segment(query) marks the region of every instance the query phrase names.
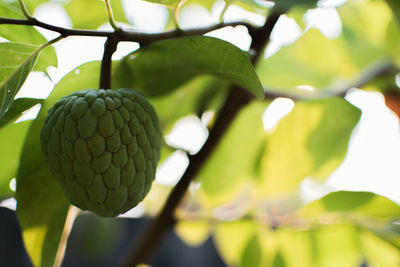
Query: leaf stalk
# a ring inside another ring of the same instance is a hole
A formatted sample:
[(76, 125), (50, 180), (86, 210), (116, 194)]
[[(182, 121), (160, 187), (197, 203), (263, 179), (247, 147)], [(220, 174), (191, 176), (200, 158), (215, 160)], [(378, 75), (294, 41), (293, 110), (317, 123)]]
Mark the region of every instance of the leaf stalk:
[(29, 12), (24, 1), (22, 0), (18, 0), (20, 6), (23, 13), (28, 20), (34, 19), (33, 18), (33, 17)]
[(105, 2), (107, 13), (108, 19), (110, 24), (115, 31), (119, 31), (121, 30), (119, 26), (116, 23), (114, 19), (113, 12), (110, 4), (110, 0), (105, 0)]

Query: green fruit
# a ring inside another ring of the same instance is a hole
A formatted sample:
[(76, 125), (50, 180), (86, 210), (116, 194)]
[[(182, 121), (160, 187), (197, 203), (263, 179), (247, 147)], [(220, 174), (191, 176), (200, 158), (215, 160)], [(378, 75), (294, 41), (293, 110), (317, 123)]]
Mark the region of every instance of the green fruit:
[(107, 90), (87, 90), (75, 92), (60, 99), (48, 112), (41, 134), (42, 151), (51, 171), (58, 179), (69, 201), (76, 206), (84, 210), (89, 210), (101, 216), (116, 216), (129, 210), (137, 205), (147, 194), (154, 178), (161, 147), (161, 134), (156, 113), (148, 101), (139, 93), (129, 89)]

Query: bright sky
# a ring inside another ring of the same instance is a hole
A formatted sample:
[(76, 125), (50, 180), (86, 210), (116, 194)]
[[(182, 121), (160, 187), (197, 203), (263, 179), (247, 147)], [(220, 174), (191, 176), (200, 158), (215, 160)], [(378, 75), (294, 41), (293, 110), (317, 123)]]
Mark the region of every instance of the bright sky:
[[(398, 191), (400, 184), (400, 169), (398, 168), (400, 160), (400, 136), (399, 121), (392, 112), (387, 109), (380, 94), (354, 90), (347, 95), (347, 100), (362, 110), (362, 118), (352, 137), (348, 154), (342, 165), (335, 171), (324, 185), (319, 185), (307, 180), (302, 185), (307, 197), (313, 197), (317, 193), (338, 189), (369, 190), (386, 196), (400, 203), (400, 195)], [(53, 81), (57, 82), (67, 73), (84, 62), (101, 59), (105, 40), (101, 38), (77, 37), (72, 37), (59, 42), (55, 45), (59, 61), (59, 68), (49, 68), (49, 73)], [(199, 149), (208, 135), (205, 125), (210, 116), (210, 113), (200, 120), (194, 117), (183, 118), (166, 138), (168, 144), (177, 145), (194, 153)], [(163, 7), (138, 0), (123, 1), (129, 12), (129, 21), (135, 23), (137, 29), (149, 31), (161, 31), (166, 23), (167, 10)], [(198, 5), (193, 13), (194, 7), (184, 7), (179, 22), (183, 28), (209, 25), (218, 22), (219, 13), (223, 7), (222, 0), (210, 13)], [(187, 165), (187, 158), (183, 152), (177, 152), (157, 170), (156, 183), (173, 185), (177, 182)], [(282, 17), (279, 22), (272, 36), (272, 41), (268, 49), (268, 56), (273, 53), (283, 44), (288, 44), (292, 42), (301, 34), (301, 30), (295, 22), (287, 17)], [(323, 18), (326, 23), (321, 24), (320, 30), (327, 36), (332, 38), (340, 33), (341, 26), (337, 14), (333, 8), (310, 12), (305, 16), (308, 18), (310, 27)], [(17, 97), (47, 97), (53, 87), (53, 83), (44, 75), (40, 73), (32, 73), (19, 93)], [(70, 28), (71, 22), (57, 3), (43, 4), (34, 14), (38, 18), (49, 23)], [(290, 99), (276, 99), (267, 110), (264, 117), (264, 124), (266, 129), (273, 127), (281, 117), (292, 109), (294, 104)], [(251, 42), (246, 30), (242, 27), (224, 29), (213, 32), (207, 35), (222, 38), (233, 43), (243, 49), (248, 49)], [(234, 21), (245, 18), (257, 24), (263, 24), (262, 16), (253, 15), (237, 7), (230, 7), (224, 17), (225, 21)], [(113, 59), (120, 58), (132, 50), (138, 48), (138, 44), (126, 43), (121, 43)], [(29, 118), (39, 110), (36, 106), (25, 118)], [(49, 39), (55, 37), (54, 33), (42, 31)]]

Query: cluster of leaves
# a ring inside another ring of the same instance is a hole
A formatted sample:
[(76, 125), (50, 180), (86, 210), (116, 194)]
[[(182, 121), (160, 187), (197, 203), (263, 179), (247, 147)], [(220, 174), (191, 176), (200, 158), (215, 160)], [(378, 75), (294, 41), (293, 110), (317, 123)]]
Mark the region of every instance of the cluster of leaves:
[[(262, 115), (271, 103), (269, 99), (255, 100), (241, 110), (210, 158), (195, 178), (201, 185), (198, 190), (187, 196), (178, 211), (177, 234), (190, 245), (199, 245), (211, 234), (225, 263), (234, 266), (356, 266), (365, 261), (372, 266), (399, 266), (400, 232), (396, 223), (400, 213), (400, 207), (386, 198), (367, 192), (334, 192), (306, 205), (298, 199), (300, 183), (308, 176), (323, 182), (343, 161), (351, 134), (361, 115), (360, 111), (341, 97), (343, 85), (351, 84), (367, 67), (384, 62), (399, 66), (400, 28), (400, 8), (395, 0), (350, 0), (345, 4), (336, 8), (342, 23), (342, 34), (331, 40), (316, 29), (307, 29), (303, 20), (308, 8), (316, 8), (310, 1), (298, 1), (279, 1), (280, 5), (299, 4), (286, 15), (296, 19), (303, 28), (303, 33), (295, 42), (282, 48), (270, 57), (261, 60), (255, 69), (250, 63), (247, 52), (219, 39), (202, 36), (165, 40), (143, 47), (113, 64), (112, 88), (126, 87), (138, 90), (149, 97), (159, 116), (164, 135), (168, 134), (176, 122), (184, 116), (200, 115), (209, 110), (218, 112), (230, 84), (236, 84), (263, 98), (263, 87), (277, 95), (290, 96), (296, 99), (295, 108), (271, 131), (266, 132), (262, 123)], [(36, 266), (53, 266), (70, 206), (56, 181), (48, 170), (40, 150), (39, 136), (48, 109), (61, 97), (77, 90), (97, 87), (100, 74), (100, 62), (92, 62), (81, 65), (57, 83), (48, 99), (13, 99), (31, 71), (45, 72), (48, 66), (57, 66), (57, 57), (54, 49), (36, 29), (30, 26), (0, 25), (0, 36), (10, 41), (0, 43), (0, 136), (2, 141), (0, 157), (4, 167), (0, 169), (0, 200), (12, 197), (17, 199), (17, 212), (27, 250)], [(75, 28), (94, 29), (107, 22), (104, 3), (96, 0), (61, 1)], [(21, 19), (25, 18), (17, 2), (0, 0), (0, 17)], [(370, 82), (364, 87), (385, 92), (395, 88), (394, 74)], [(255, 13), (267, 14), (266, 8), (251, 0), (226, 1), (227, 5), (235, 4)], [(158, 209), (169, 189), (154, 183), (152, 191), (163, 192), (154, 205), (150, 198), (144, 202), (150, 213)], [(36, 104), (41, 104), (41, 110), (35, 120), (14, 123), (21, 113)], [(113, 0), (111, 3), (116, 21), (128, 23), (121, 0)], [(183, 1), (156, 0), (152, 2), (171, 7), (171, 15)], [(195, 0), (184, 4), (199, 4), (210, 10), (214, 3), (210, 0)], [(30, 0), (25, 4), (32, 11), (47, 0)], [(312, 96), (296, 88), (306, 84), (316, 89)], [(13, 177), (17, 178), (17, 192), (12, 192), (8, 187)], [(164, 146), (164, 159), (176, 149)]]

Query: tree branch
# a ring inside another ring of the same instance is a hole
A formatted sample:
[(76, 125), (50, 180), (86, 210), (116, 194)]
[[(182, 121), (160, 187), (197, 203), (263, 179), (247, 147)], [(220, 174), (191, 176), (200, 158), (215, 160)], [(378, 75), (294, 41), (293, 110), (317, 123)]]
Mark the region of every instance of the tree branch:
[(4, 18), (0, 17), (0, 25), (2, 24), (19, 25), (31, 26), (35, 26), (48, 30), (55, 32), (57, 32), (61, 35), (65, 37), (76, 35), (74, 36), (87, 36), (104, 37), (108, 37), (114, 34), (114, 32), (108, 31), (86, 30), (82, 30), (70, 29), (57, 26), (45, 23), (40, 21), (35, 18), (29, 19), (22, 19)]
[[(249, 92), (237, 86), (233, 86), (228, 96), (219, 112), (214, 125), (211, 129), (207, 140), (201, 150), (196, 155), (188, 155), (189, 159), (189, 165), (179, 182), (173, 189), (168, 198), (160, 214), (154, 220), (139, 240), (137, 244), (131, 250), (120, 266), (126, 267), (131, 266), (136, 266), (137, 264), (147, 262), (158, 247), (166, 233), (173, 227), (176, 221), (174, 214), (175, 209), (179, 204), (187, 190), (191, 182), (195, 177), (197, 173), (206, 161), (241, 108), (245, 106), (253, 97)], [(253, 65), (259, 60), (259, 55), (263, 53), (263, 49), (268, 42), (273, 27), (279, 17), (284, 12), (275, 10), (271, 12), (263, 27), (256, 31), (252, 32), (252, 48), (254, 51)]]
[(101, 66), (100, 79), (100, 83), (99, 87), (102, 89), (109, 89), (111, 88), (111, 84), (112, 62), (112, 56), (114, 52), (115, 52), (117, 48), (118, 42), (115, 38), (111, 37), (108, 37), (104, 47), (104, 52), (102, 61)]
[(82, 30), (65, 28), (45, 23), (34, 18), (30, 19), (20, 19), (4, 18), (0, 17), (0, 24), (24, 25), (29, 26), (35, 26), (52, 31), (57, 32), (64, 37), (73, 36), (111, 37), (112, 37), (117, 41), (127, 41), (138, 42), (143, 46), (157, 41), (187, 36), (202, 35), (211, 31), (226, 27), (245, 26), (248, 30), (250, 35), (256, 31), (257, 31), (257, 27), (245, 22), (241, 22), (219, 23), (212, 26), (200, 28), (183, 30), (177, 30), (158, 33), (145, 33), (133, 31), (132, 30), (120, 29), (116, 31)]
[(386, 75), (394, 75), (400, 71), (392, 62), (384, 61), (380, 61), (373, 64), (362, 71), (361, 74), (354, 78), (354, 81), (348, 84), (346, 84), (340, 87), (331, 88), (327, 88), (316, 92), (307, 94), (295, 93), (296, 92), (290, 93), (278, 92), (280, 91), (285, 91), (281, 89), (265, 88), (265, 99), (274, 99), (280, 97), (288, 98), (295, 101), (300, 100), (306, 100), (319, 99), (331, 97), (344, 97), (348, 91), (354, 88), (359, 88), (367, 84), (374, 79)]

